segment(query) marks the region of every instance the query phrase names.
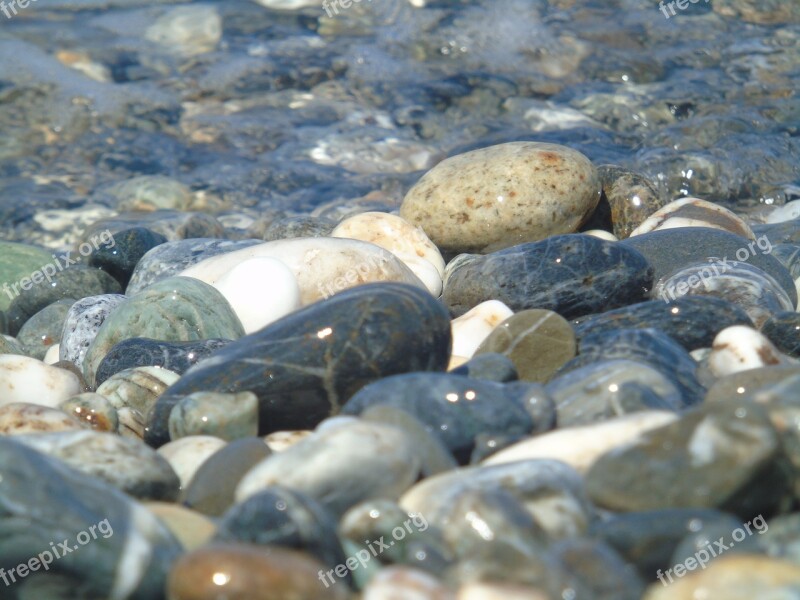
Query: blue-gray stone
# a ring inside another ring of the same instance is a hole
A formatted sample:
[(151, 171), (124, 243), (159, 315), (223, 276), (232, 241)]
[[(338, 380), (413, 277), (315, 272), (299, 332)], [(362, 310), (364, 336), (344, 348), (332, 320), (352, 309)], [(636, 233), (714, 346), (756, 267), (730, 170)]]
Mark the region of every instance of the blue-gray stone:
[(458, 316), (486, 300), (500, 300), (515, 311), (535, 308), (552, 310), (567, 318), (577, 317), (646, 300), (653, 282), (653, 271), (646, 259), (637, 251), (615, 242), (610, 242), (586, 235), (572, 234), (554, 236), (538, 242), (522, 244), (486, 255), (459, 255), (447, 267), (443, 299), (453, 315)]
[(452, 375), (458, 375), (482, 380), (493, 381), (502, 383), (519, 380), (517, 370), (512, 360), (505, 355), (493, 352), (489, 352), (475, 356), (465, 363), (454, 369), (448, 372)]
[(765, 335), (780, 351), (796, 358), (800, 358), (800, 313), (787, 311), (777, 313), (772, 316), (765, 322), (761, 328), (761, 333)]
[(448, 363), (451, 347), (450, 319), (445, 308), (427, 292), (405, 284), (382, 283), (358, 286), (299, 310), (252, 334), (239, 339), (193, 367), (160, 398), (149, 418), (146, 440), (154, 446), (169, 442), (168, 419), (172, 408), (182, 397), (196, 391), (253, 392), (258, 396), (260, 405), (260, 432), (264, 434), (275, 431), (313, 428), (326, 417), (336, 413), (348, 399), (366, 384), (390, 375), (416, 371), (444, 371)]

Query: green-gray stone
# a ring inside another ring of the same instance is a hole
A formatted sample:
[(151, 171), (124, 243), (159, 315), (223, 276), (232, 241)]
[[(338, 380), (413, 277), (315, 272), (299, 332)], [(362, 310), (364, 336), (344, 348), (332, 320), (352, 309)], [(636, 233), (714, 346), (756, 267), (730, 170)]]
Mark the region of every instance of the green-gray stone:
[(764, 401), (770, 394), (774, 384), (778, 384), (796, 375), (800, 375), (800, 365), (789, 364), (785, 365), (775, 365), (746, 370), (727, 375), (719, 379), (711, 386), (706, 395), (705, 402), (727, 401), (736, 398), (743, 398), (758, 402)]
[(247, 391), (237, 393), (207, 392), (195, 392), (185, 397), (174, 406), (169, 416), (169, 429), (171, 441), (184, 437), (196, 435), (211, 435), (227, 441), (258, 435), (258, 398), (254, 393)]
[(38, 312), (25, 323), (19, 332), (17, 338), (24, 346), (30, 357), (42, 360), (51, 346), (60, 343), (64, 323), (68, 312), (75, 300), (71, 298), (57, 301)]
[(23, 278), (30, 278), (33, 273), (40, 271), (43, 266), (54, 261), (50, 253), (38, 247), (24, 244), (0, 241), (0, 310), (7, 310), (13, 300), (18, 294), (12, 287), (17, 284), (18, 291), (20, 282)]
[(172, 277), (159, 282), (132, 296), (115, 310), (101, 326), (84, 359), (84, 372), (90, 385), (94, 385), (94, 376), (98, 367), (110, 349), (120, 341), (136, 337), (142, 337), (165, 341), (180, 342), (216, 338), (237, 339), (245, 334), (240, 321), (226, 299), (213, 287), (199, 280), (186, 277)]
[(138, 367), (122, 371), (112, 376), (96, 389), (98, 394), (106, 398), (116, 409), (129, 408), (137, 411), (142, 415), (146, 415), (159, 396), (171, 385), (179, 379), (178, 375), (168, 370), (156, 367)]
[(27, 356), (27, 353), (22, 344), (15, 338), (11, 336), (7, 336), (0, 334), (0, 355), (5, 354), (12, 354), (16, 355)]
[(573, 328), (564, 318), (552, 311), (541, 309), (531, 309), (516, 313), (499, 324), (481, 344), (475, 352), (475, 356), (487, 353), (499, 353), (511, 359), (517, 370), (520, 380), (546, 383), (557, 370), (576, 355), (576, 340)]

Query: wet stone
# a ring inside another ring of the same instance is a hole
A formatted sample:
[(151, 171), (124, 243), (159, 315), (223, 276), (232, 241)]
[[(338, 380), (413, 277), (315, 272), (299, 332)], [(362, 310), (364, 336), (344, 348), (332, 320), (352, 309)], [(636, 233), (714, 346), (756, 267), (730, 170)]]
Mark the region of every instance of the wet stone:
[(60, 342), (64, 323), (74, 299), (65, 299), (56, 302), (43, 309), (31, 317), (20, 330), (17, 337), (18, 341), (23, 344), (29, 356), (42, 360), (50, 348)]
[(501, 353), (487, 352), (476, 356), (458, 367), (449, 371), (450, 374), (468, 377), (475, 379), (505, 383), (518, 380), (519, 378), (516, 368), (512, 360)]
[(83, 366), (83, 361), (90, 345), (102, 325), (111, 313), (127, 299), (124, 295), (116, 294), (108, 294), (96, 296), (83, 297), (72, 305), (65, 319), (59, 350), (59, 356), (60, 360), (70, 361), (79, 368)]
[(728, 326), (737, 325), (753, 325), (747, 313), (740, 307), (720, 298), (709, 296), (683, 296), (669, 302), (658, 300), (644, 302), (586, 317), (578, 320), (574, 327), (578, 338), (593, 334), (619, 329), (638, 328), (652, 328), (660, 330), (680, 344), (688, 351), (710, 347), (717, 333)]
[(414, 371), (444, 371), (449, 358), (451, 338), (449, 318), (445, 309), (425, 291), (409, 285), (386, 283), (356, 287), (295, 312), (255, 333), (245, 337), (216, 352), (214, 356), (196, 365), (163, 395), (150, 418), (147, 440), (157, 446), (168, 439), (167, 422), (173, 406), (183, 397), (196, 391), (218, 391), (232, 393), (251, 390), (260, 400), (260, 435), (276, 431), (312, 428), (326, 417), (335, 413), (356, 392), (367, 383), (393, 374)]
[(600, 600), (640, 600), (645, 587), (646, 578), (641, 577), (613, 548), (599, 540), (584, 538), (574, 538), (560, 541), (552, 547), (553, 554), (565, 565), (568, 572), (572, 575), (591, 592), (591, 597)]
[(491, 299), (500, 300), (515, 311), (535, 308), (552, 310), (565, 318), (573, 318), (646, 300), (652, 284), (652, 268), (642, 255), (620, 244), (585, 235), (559, 235), (539, 242), (523, 244), (483, 256), (471, 255), (459, 255), (447, 266), (443, 298), (452, 314), (458, 316), (480, 303)]
[(795, 358), (800, 358), (800, 313), (787, 311), (774, 314), (765, 321), (760, 330), (775, 346), (779, 350), (785, 354)]
[(123, 289), (127, 286), (132, 274), (140, 259), (150, 250), (166, 242), (167, 238), (162, 235), (145, 228), (138, 227), (114, 233), (114, 246), (99, 246), (88, 258), (88, 264), (94, 267), (101, 268), (117, 280)]
[(228, 441), (258, 434), (258, 397), (251, 392), (246, 391), (235, 394), (228, 394), (216, 392), (196, 392), (185, 397), (174, 406), (169, 417), (170, 440), (193, 435), (211, 435)]
[(653, 184), (644, 176), (614, 165), (602, 165), (598, 168), (604, 195), (610, 207), (611, 218), (614, 233), (618, 239), (624, 239), (649, 216), (664, 205), (665, 201), (661, 199)]
[(219, 339), (213, 339), (182, 342), (173, 342), (144, 338), (131, 338), (120, 342), (113, 346), (104, 357), (97, 370), (95, 378), (96, 384), (100, 385), (110, 377), (126, 369), (149, 366), (160, 367), (181, 375), (198, 362), (231, 343), (231, 340)]
[(80, 421), (92, 429), (102, 432), (117, 432), (119, 427), (119, 417), (116, 409), (109, 400), (99, 394), (87, 392), (73, 396), (60, 404), (59, 408)]
[(520, 380), (543, 383), (547, 382), (558, 369), (575, 356), (577, 347), (574, 332), (570, 324), (562, 317), (552, 311), (537, 309), (520, 311), (499, 324), (477, 349), (475, 354), (498, 353), (509, 357), (516, 367)]

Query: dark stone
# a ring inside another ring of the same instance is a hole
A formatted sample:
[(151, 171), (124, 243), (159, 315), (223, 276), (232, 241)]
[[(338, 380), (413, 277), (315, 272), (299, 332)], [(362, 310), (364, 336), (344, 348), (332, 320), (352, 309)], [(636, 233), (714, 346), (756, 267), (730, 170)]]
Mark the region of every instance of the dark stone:
[(169, 441), (168, 418), (173, 406), (184, 396), (197, 391), (241, 392), (252, 391), (258, 396), (260, 405), (260, 430), (262, 434), (283, 430), (312, 429), (325, 418), (336, 413), (347, 400), (366, 384), (390, 375), (416, 371), (442, 371), (447, 368), (451, 346), (450, 319), (444, 307), (424, 290), (398, 283), (379, 283), (355, 287), (299, 310), (252, 334), (239, 339), (215, 353), (213, 360), (201, 362), (193, 367), (160, 398), (150, 416), (145, 439), (156, 447)]
[(724, 300), (708, 296), (686, 296), (667, 303), (662, 300), (653, 300), (578, 319), (574, 326), (578, 339), (587, 335), (610, 331), (617, 329), (640, 328), (652, 328), (660, 330), (680, 344), (688, 351), (700, 348), (709, 348), (718, 332), (725, 328), (736, 325), (754, 326), (744, 309)]
[(789, 271), (792, 278), (796, 279), (800, 278), (800, 244), (777, 244), (773, 246), (772, 255), (780, 261)]
[(761, 333), (765, 335), (780, 351), (796, 358), (800, 358), (800, 313), (787, 311), (775, 314), (764, 323), (761, 329)]
[(571, 234), (554, 236), (538, 242), (522, 244), (486, 255), (459, 255), (448, 265), (443, 296), (445, 302), (453, 315), (458, 316), (486, 300), (500, 300), (515, 311), (534, 308), (550, 309), (566, 318), (573, 318), (646, 300), (653, 282), (653, 271), (645, 258), (638, 252), (616, 242), (610, 242), (586, 235)]
[(496, 353), (486, 353), (474, 357), (467, 362), (449, 372), (449, 374), (463, 376), (483, 380), (503, 383), (518, 380), (518, 374), (515, 366), (512, 360), (504, 355)]
[(97, 387), (115, 374), (126, 369), (145, 366), (154, 366), (161, 367), (182, 375), (191, 367), (220, 349), (230, 344), (231, 340), (217, 339), (183, 342), (169, 342), (144, 338), (131, 338), (118, 343), (112, 347), (100, 364), (95, 377)]
[(765, 234), (773, 246), (779, 244), (800, 244), (800, 218), (772, 224), (753, 224), (752, 229), (757, 238)]
[(113, 237), (114, 242), (113, 246), (101, 244), (87, 259), (90, 266), (101, 268), (117, 280), (124, 289), (127, 285), (136, 266), (140, 259), (151, 249), (166, 242), (168, 238), (145, 228), (137, 227), (116, 233)]

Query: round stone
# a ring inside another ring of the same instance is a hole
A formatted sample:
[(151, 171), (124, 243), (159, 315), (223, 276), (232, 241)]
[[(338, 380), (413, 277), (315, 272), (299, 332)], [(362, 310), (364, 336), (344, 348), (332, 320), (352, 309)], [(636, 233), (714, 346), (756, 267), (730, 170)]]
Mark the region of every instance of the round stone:
[(76, 418), (96, 431), (117, 432), (119, 425), (119, 419), (116, 408), (102, 395), (95, 393), (82, 393), (68, 399), (59, 405), (60, 409)]
[(246, 391), (235, 394), (229, 394), (218, 392), (196, 392), (185, 397), (174, 406), (169, 417), (169, 431), (171, 440), (194, 435), (212, 435), (227, 441), (250, 436), (256, 436), (258, 432), (258, 398), (254, 393)]

